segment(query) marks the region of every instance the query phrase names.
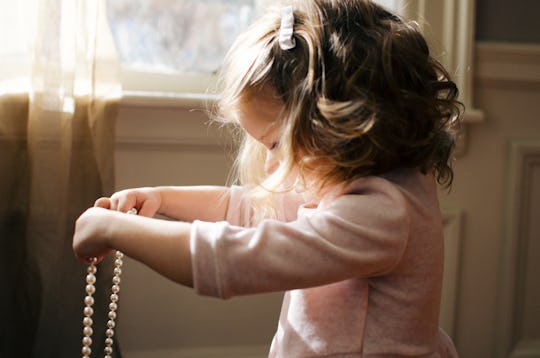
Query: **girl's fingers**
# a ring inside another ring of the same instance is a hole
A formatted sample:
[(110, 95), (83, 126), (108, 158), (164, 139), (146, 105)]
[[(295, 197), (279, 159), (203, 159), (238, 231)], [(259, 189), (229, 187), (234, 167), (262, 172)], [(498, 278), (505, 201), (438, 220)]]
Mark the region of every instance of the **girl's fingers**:
[(128, 211), (136, 206), (136, 199), (133, 195), (127, 194), (129, 195), (124, 195), (119, 198), (118, 203), (116, 210), (122, 212), (127, 213)]
[(94, 264), (96, 264), (102, 260), (102, 257), (100, 261), (99, 258), (95, 257), (81, 257), (83, 258), (79, 258), (86, 264), (89, 265), (93, 263)]
[(119, 203), (119, 199), (118, 198), (113, 196), (110, 200), (110, 205), (109, 209), (112, 210), (116, 211), (118, 207)]
[(148, 217), (153, 217), (157, 210), (157, 205), (153, 202), (150, 200), (146, 200), (142, 205), (138, 212), (138, 215)]
[(140, 215), (149, 216), (153, 216), (157, 209), (156, 203), (152, 203), (148, 204), (149, 201), (147, 195), (143, 192), (139, 192), (134, 190), (124, 190), (114, 194), (109, 198), (101, 198), (96, 201), (95, 206), (115, 211), (119, 211), (125, 213), (134, 208), (138, 210)]
[(104, 197), (97, 199), (94, 204), (95, 207), (99, 207), (107, 209), (110, 209), (111, 203), (111, 202), (110, 198)]
[(78, 258), (86, 264), (89, 265), (92, 263), (93, 263), (96, 265), (103, 261), (103, 260), (105, 256), (101, 255), (100, 255), (96, 257), (80, 257)]

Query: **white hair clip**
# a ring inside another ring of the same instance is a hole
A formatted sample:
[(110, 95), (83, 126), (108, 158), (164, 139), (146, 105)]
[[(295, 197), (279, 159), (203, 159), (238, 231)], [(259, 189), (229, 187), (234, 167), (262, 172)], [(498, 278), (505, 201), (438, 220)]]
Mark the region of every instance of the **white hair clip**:
[(293, 5), (282, 8), (281, 15), (282, 15), (281, 22), (281, 26), (279, 36), (279, 45), (282, 50), (288, 50), (293, 49), (296, 45), (296, 41), (294, 37), (294, 22)]

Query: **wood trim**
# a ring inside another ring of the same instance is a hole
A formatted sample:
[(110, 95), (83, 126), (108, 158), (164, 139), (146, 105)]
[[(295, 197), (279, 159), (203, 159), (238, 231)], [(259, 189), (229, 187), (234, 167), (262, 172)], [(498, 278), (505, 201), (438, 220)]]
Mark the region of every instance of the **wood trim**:
[(170, 108), (187, 109), (207, 109), (218, 98), (217, 95), (201, 93), (187, 93), (165, 92), (137, 91), (124, 91), (121, 100), (121, 105), (125, 106), (142, 107)]
[(529, 192), (532, 185), (530, 172), (534, 166), (540, 166), (540, 140), (526, 141), (511, 141), (509, 152), (510, 156), (506, 197), (506, 219), (499, 275), (500, 279), (498, 294), (496, 338), (496, 357), (500, 358), (507, 357), (540, 357), (540, 339), (522, 339), (516, 327), (522, 313), (520, 302), (524, 291), (523, 280), (525, 275), (526, 255), (528, 240), (526, 234), (530, 224), (529, 219), (530, 215)]
[(457, 209), (446, 208), (442, 210), (444, 234), (445, 253), (443, 285), (442, 290), (442, 298), (440, 314), (440, 325), (450, 337), (455, 337), (457, 309), (457, 296), (460, 278), (462, 229), (462, 211)]
[(187, 151), (202, 151), (223, 152), (228, 147), (232, 146), (226, 139), (203, 137), (167, 137), (155, 135), (153, 136), (138, 136), (118, 135), (115, 146), (117, 150), (135, 150), (139, 151), (146, 150)]
[(122, 355), (126, 358), (146, 358), (150, 357), (157, 358), (267, 358), (269, 347), (266, 345), (261, 345), (259, 346), (229, 346), (207, 347), (181, 349), (165, 349), (143, 350), (123, 350)]
[(540, 355), (540, 340), (522, 340), (517, 344), (516, 348), (512, 353), (511, 358), (538, 358)]
[(486, 87), (504, 89), (540, 90), (540, 45), (524, 44), (478, 42), (476, 48), (475, 66), (477, 69), (475, 76), (476, 84), (481, 87)]

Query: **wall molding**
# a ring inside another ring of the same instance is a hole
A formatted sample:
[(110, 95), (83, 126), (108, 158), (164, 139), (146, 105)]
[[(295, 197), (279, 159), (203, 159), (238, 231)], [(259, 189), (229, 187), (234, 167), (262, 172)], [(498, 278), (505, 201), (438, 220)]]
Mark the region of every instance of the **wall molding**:
[(137, 107), (147, 107), (168, 108), (189, 109), (203, 110), (209, 108), (218, 98), (217, 94), (201, 93), (188, 93), (174, 92), (152, 91), (137, 91), (130, 90), (124, 91), (120, 102), (122, 106)]
[(454, 208), (443, 208), (442, 213), (445, 251), (444, 264), (444, 276), (442, 290), (442, 296), (440, 314), (440, 325), (450, 337), (455, 338), (456, 328), (456, 320), (458, 308), (457, 301), (460, 277), (462, 236), (462, 211)]
[(204, 136), (196, 137), (149, 135), (124, 135), (120, 134), (117, 137), (115, 146), (117, 150), (142, 151), (146, 150), (155, 151), (170, 151), (191, 152), (195, 151), (200, 152), (222, 152), (232, 146), (231, 141), (227, 141), (226, 136), (222, 138), (213, 138)]
[(475, 65), (476, 69), (475, 76), (475, 81), (478, 86), (502, 89), (507, 89), (540, 90), (540, 44), (519, 44), (487, 42), (477, 42), (475, 50), (476, 50)]
[(530, 234), (530, 230), (533, 223), (531, 210), (532, 206), (530, 195), (534, 185), (539, 185), (533, 181), (534, 170), (540, 170), (540, 140), (518, 140), (510, 142), (509, 155), (509, 166), (506, 199), (506, 222), (503, 242), (499, 277), (500, 281), (498, 293), (498, 302), (496, 352), (498, 358), (509, 357), (516, 358), (540, 356), (540, 337), (521, 337), (521, 324), (526, 314), (523, 305), (525, 297), (526, 284), (527, 270), (527, 254), (530, 243), (533, 239)]
[(257, 346), (226, 346), (206, 347), (183, 349), (166, 349), (144, 350), (123, 350), (122, 356), (126, 358), (146, 358), (150, 357), (157, 358), (266, 358), (268, 355), (269, 345), (259, 345)]

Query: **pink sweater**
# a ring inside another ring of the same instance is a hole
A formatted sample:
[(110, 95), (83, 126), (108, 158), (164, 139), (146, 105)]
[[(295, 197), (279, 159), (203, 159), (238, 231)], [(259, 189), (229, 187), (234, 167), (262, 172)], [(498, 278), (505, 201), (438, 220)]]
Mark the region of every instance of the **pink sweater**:
[(192, 225), (191, 242), (195, 290), (200, 294), (226, 298), (232, 296), (286, 290), (278, 327), (270, 351), (270, 357), (395, 357), (404, 356), (427, 357), (457, 357), (452, 341), (438, 327), (438, 321), (443, 263), (443, 247), (442, 226), (434, 179), (412, 170), (400, 170), (381, 177), (368, 177), (357, 180), (343, 192), (329, 194), (317, 205), (301, 205), (298, 194), (292, 193), (282, 196), (278, 208), (279, 220), (264, 220), (253, 227), (244, 227), (249, 221), (249, 206), (240, 187), (232, 187), (227, 222), (212, 223), (197, 221)]

